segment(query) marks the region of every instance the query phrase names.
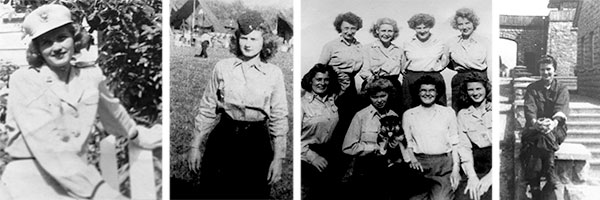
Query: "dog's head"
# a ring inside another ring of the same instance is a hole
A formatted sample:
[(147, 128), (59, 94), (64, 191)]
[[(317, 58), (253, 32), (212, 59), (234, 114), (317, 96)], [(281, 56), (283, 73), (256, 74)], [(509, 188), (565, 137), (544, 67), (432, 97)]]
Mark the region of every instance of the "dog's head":
[(386, 116), (380, 119), (381, 128), (380, 126), (380, 135), (388, 139), (392, 139), (399, 136), (404, 135), (403, 131), (401, 127), (401, 122), (400, 117), (396, 116)]

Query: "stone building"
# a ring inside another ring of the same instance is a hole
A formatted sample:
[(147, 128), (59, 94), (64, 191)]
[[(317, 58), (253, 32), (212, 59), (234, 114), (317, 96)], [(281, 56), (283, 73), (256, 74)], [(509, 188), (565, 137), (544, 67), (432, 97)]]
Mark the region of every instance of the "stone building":
[(577, 29), (573, 27), (573, 24), (576, 13), (577, 4), (578, 0), (550, 0), (547, 8), (554, 8), (550, 12), (548, 16), (532, 16), (500, 15), (500, 38), (513, 41), (517, 43), (516, 58), (516, 65), (527, 66), (527, 71), (533, 75), (539, 75), (538, 69), (535, 63), (542, 55), (549, 54), (555, 57), (558, 63), (557, 72), (557, 76), (568, 78), (574, 78), (577, 64), (576, 54), (577, 50)]
[(577, 8), (573, 25), (578, 29), (577, 46), (577, 67), (575, 71), (577, 78), (578, 89), (580, 94), (585, 94), (596, 98), (600, 98), (600, 41), (599, 37), (600, 31), (600, 1), (596, 0), (578, 0), (576, 3)]

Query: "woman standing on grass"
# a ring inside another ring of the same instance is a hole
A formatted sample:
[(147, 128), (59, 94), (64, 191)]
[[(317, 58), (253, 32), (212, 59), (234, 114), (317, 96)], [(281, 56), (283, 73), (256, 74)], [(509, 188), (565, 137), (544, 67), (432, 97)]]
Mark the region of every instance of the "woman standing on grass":
[[(281, 179), (282, 169), (282, 161), (285, 156), (286, 144), (286, 136), (288, 129), (286, 93), (281, 69), (265, 61), (274, 56), (277, 47), (275, 37), (260, 14), (255, 11), (248, 11), (240, 16), (237, 21), (239, 27), (236, 31), (230, 47), (236, 57), (222, 60), (217, 63), (209, 80), (200, 103), (199, 113), (196, 117), (193, 138), (190, 144), (189, 163), (189, 168), (194, 171), (200, 169), (200, 191), (202, 198), (253, 199), (264, 199), (269, 198), (270, 186)], [(205, 151), (200, 151), (202, 144), (206, 144)]]
[(106, 87), (106, 80), (101, 71), (95, 64), (78, 62), (75, 56), (85, 45), (83, 41), (88, 36), (86, 30), (73, 23), (69, 9), (60, 5), (44, 5), (31, 12), (25, 19), (22, 25), (26, 32), (32, 39), (27, 52), (27, 59), (30, 67), (17, 69), (10, 77), (10, 93), (8, 98), (6, 123), (9, 140), (6, 150), (12, 159), (3, 173), (2, 180), (10, 199), (129, 199), (105, 183), (95, 166), (87, 162), (85, 148), (98, 119), (108, 133), (127, 137), (141, 147), (151, 149), (161, 145), (160, 131), (152, 132), (157, 134), (137, 133), (148, 129), (138, 127), (120, 103)]

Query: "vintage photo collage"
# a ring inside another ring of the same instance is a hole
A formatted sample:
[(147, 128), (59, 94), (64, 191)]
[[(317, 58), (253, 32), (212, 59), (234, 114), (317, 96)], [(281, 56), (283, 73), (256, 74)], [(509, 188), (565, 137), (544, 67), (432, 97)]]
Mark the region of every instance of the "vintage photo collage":
[(591, 200), (600, 197), (600, 50), (600, 0), (373, 0), (128, 0), (4, 0), (0, 5), (0, 200), (59, 199), (286, 199), (311, 200), (315, 199), (552, 200)]

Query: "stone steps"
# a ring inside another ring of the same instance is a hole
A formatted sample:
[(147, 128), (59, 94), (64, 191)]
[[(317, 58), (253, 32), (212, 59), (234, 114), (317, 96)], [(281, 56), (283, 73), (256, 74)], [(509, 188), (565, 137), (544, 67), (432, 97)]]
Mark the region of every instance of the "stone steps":
[(588, 121), (577, 121), (570, 119), (568, 120), (567, 121), (567, 125), (568, 129), (579, 130), (584, 130), (597, 131), (594, 133), (598, 133), (600, 134), (600, 125), (600, 120), (592, 121), (594, 120)]
[(600, 149), (600, 138), (597, 139), (593, 138), (575, 138), (567, 137), (565, 141), (564, 142), (580, 144), (583, 144), (588, 150), (599, 149)]
[[(576, 108), (571, 107), (570, 110), (570, 115), (576, 114), (600, 114), (600, 107), (574, 107)], [(599, 117), (598, 119), (600, 119)]]
[[(568, 116), (568, 120), (567, 121), (586, 122), (599, 122), (600, 118), (600, 113), (573, 113)], [(570, 129), (570, 126), (569, 127)]]
[(567, 138), (571, 138), (586, 139), (600, 139), (600, 129), (591, 129), (593, 130), (587, 129), (574, 129), (569, 126), (568, 128), (569, 128), (567, 132)]

